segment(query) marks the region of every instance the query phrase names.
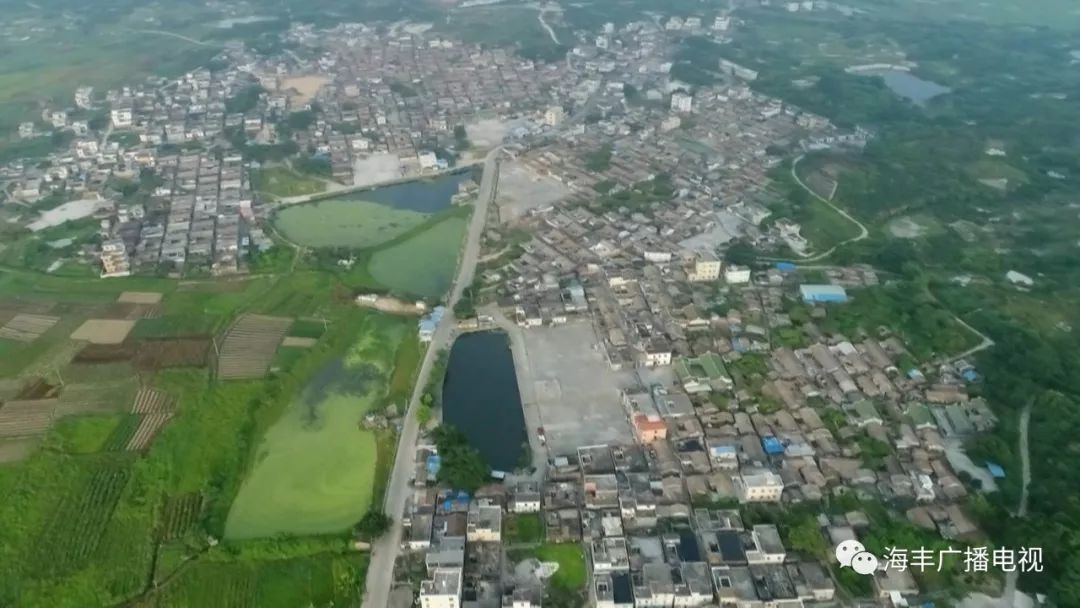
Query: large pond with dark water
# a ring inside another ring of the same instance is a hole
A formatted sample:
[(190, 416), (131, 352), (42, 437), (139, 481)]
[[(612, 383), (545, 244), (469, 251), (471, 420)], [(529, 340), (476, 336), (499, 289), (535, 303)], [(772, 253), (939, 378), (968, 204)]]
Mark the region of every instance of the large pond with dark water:
[(450, 353), (443, 389), (443, 421), (461, 430), (494, 470), (510, 472), (520, 464), (527, 441), (526, 429), (509, 337), (503, 332), (485, 331), (465, 334), (456, 339)]

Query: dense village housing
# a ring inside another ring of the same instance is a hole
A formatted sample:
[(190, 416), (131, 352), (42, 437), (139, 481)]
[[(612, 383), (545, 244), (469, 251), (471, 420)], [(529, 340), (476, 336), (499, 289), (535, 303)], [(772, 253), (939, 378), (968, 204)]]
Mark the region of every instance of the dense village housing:
[[(497, 328), (509, 333), (519, 368), (523, 347), (537, 368), (550, 364), (552, 377), (519, 369), (529, 443), (528, 466), (497, 472), (499, 481), (470, 494), (440, 482), (441, 456), (433, 441), (421, 436), (405, 510), (387, 514), (404, 525), (395, 574), (425, 608), (539, 608), (547, 605), (559, 561), (517, 556), (538, 544), (578, 547), (584, 556), (586, 601), (600, 608), (702, 606), (793, 608), (836, 605), (838, 593), (831, 548), (865, 536), (877, 522), (863, 504), (885, 504), (913, 527), (958, 544), (979, 542), (983, 536), (964, 506), (971, 492), (992, 487), (1001, 469), (966, 457), (963, 440), (992, 429), (997, 419), (972, 387), (980, 381), (968, 353), (941, 353), (919, 360), (894, 326), (842, 328), (832, 321), (867, 290), (891, 280), (870, 265), (797, 265), (817, 253), (792, 217), (775, 217), (776, 171), (808, 151), (833, 147), (860, 149), (874, 135), (861, 127), (839, 128), (825, 118), (750, 89), (757, 72), (727, 60), (716, 62), (722, 78), (710, 86), (689, 85), (671, 74), (676, 45), (689, 34), (723, 42), (733, 24), (723, 14), (711, 23), (695, 17), (633, 22), (574, 39), (565, 61), (546, 62), (428, 32), (344, 24), (326, 30), (295, 24), (282, 36), (300, 51), (263, 56), (233, 44), (208, 68), (102, 92), (82, 86), (68, 105), (52, 107), (18, 131), (27, 139), (43, 129), (71, 134), (70, 145), (41, 163), (16, 160), (0, 166), (3, 190), (22, 205), (56, 197), (59, 220), (90, 217), (100, 222), (97, 238), (76, 254), (103, 278), (150, 274), (228, 276), (249, 273), (255, 258), (286, 245), (269, 220), (278, 209), (319, 196), (269, 197), (255, 189), (253, 172), (291, 158), (319, 164), (328, 192), (355, 192), (374, 184), (439, 174), (496, 159), (498, 194), (484, 226), (483, 247), (468, 311), (417, 301), (419, 342), (432, 344), (445, 320), (459, 333)], [(882, 568), (868, 576), (876, 605), (906, 607), (922, 590), (906, 569)], [(814, 540), (792, 540), (791, 522), (760, 515), (796, 511)], [(738, 244), (777, 254), (740, 260), (726, 252)], [(536, 521), (538, 537), (523, 541), (506, 531)], [(376, 307), (381, 296), (361, 294), (357, 304)], [(100, 110), (102, 125), (76, 117)]]

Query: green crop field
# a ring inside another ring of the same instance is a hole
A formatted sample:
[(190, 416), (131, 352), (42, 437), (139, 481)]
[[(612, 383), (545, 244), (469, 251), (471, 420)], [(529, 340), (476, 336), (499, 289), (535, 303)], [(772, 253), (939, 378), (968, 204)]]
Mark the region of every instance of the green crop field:
[(398, 209), (385, 205), (365, 201), (342, 198), (332, 198), (315, 202), (289, 206), (277, 212), (274, 222), (277, 229), (290, 241), (306, 247), (340, 247), (361, 248), (372, 247), (386, 242), (423, 223), (428, 215), (413, 211)]
[(378, 406), (385, 394), (398, 344), (405, 335), (405, 323), (389, 317), (369, 316), (361, 326), (360, 334), (351, 348), (341, 357), (324, 364), (268, 431), (257, 448), (256, 464), (242, 486), (229, 514), (226, 529), (227, 538), (267, 537), (282, 534), (310, 534), (340, 532), (359, 520), (370, 504), (376, 466), (376, 440), (374, 432), (358, 428), (364, 414)]
[(157, 601), (148, 605), (172, 608), (237, 607), (267, 608), (305, 606), (324, 606), (347, 605), (358, 598), (367, 562), (365, 555), (343, 555), (328, 553), (299, 558), (272, 560), (248, 561), (239, 563), (203, 562), (185, 571), (157, 597)]
[(451, 216), (401, 242), (375, 252), (369, 264), (369, 271), (377, 282), (395, 291), (421, 296), (435, 297), (443, 295), (450, 287), (457, 264), (459, 250), (467, 228), (467, 222), (463, 217)]

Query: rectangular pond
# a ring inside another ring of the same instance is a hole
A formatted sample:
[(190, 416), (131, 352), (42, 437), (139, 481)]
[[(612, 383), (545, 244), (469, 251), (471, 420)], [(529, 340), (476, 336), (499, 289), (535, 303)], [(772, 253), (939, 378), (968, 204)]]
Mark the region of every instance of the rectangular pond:
[(527, 439), (524, 416), (509, 338), (504, 332), (485, 331), (465, 334), (456, 339), (450, 353), (447, 371), (443, 386), (443, 422), (451, 425), (462, 431), (493, 470), (510, 472), (519, 466)]

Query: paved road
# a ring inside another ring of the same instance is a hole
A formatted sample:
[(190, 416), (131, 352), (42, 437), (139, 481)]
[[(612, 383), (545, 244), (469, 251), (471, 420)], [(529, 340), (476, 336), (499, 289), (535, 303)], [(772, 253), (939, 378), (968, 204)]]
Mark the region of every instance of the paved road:
[(415, 468), (415, 450), (419, 432), (415, 413), (438, 353), (451, 342), (456, 324), (452, 310), (465, 288), (472, 283), (488, 208), (495, 195), (498, 172), (497, 158), (501, 148), (497, 147), (486, 156), (482, 178), (457, 276), (448, 301), (448, 310), (423, 358), (399, 438), (395, 461), (385, 495), (384, 510), (393, 520), (390, 530), (373, 544), (371, 560), (367, 574), (363, 605), (370, 608), (383, 608), (389, 605), (389, 596), (393, 583), (393, 567), (399, 552), (402, 529), (402, 516), (410, 490), (409, 483)]
[(532, 368), (522, 329), (515, 323), (507, 318), (497, 306), (488, 305), (482, 309), (483, 314), (490, 314), (498, 327), (507, 333), (510, 339), (516, 374), (532, 459), (532, 473), (524, 475), (513, 475), (508, 477), (507, 482), (527, 480), (542, 481), (546, 472), (548, 461), (548, 448), (540, 441), (537, 430), (544, 425), (542, 414), (536, 397), (535, 382), (531, 372)]
[[(867, 227), (844, 210), (832, 203), (832, 201), (821, 196), (805, 184), (798, 175), (797, 170), (798, 164), (804, 159), (805, 155), (801, 155), (793, 161), (791, 169), (791, 175), (798, 185), (818, 200), (829, 207), (847, 220), (853, 223), (859, 228), (860, 232), (857, 236), (845, 240), (835, 245), (826, 251), (821, 253), (809, 256), (801, 257), (802, 260), (807, 262), (816, 261), (827, 257), (834, 252), (837, 248), (846, 244), (863, 240), (869, 237), (869, 232)], [(833, 192), (835, 194), (835, 186)]]

